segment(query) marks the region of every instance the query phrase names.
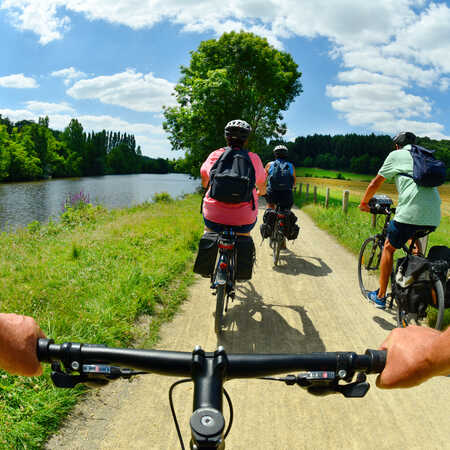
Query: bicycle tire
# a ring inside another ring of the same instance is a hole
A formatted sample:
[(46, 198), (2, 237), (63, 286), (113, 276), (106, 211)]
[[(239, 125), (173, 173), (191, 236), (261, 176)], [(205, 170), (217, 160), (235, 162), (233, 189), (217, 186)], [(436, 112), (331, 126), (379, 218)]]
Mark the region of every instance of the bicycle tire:
[[(445, 310), (445, 299), (443, 287), (441, 280), (435, 280), (434, 283), (434, 288), (436, 293), (437, 307), (437, 311), (436, 322), (432, 328), (439, 330), (441, 329)], [(422, 326), (425, 319), (419, 319), (416, 314), (412, 314), (397, 305), (397, 310), (396, 314), (397, 324), (398, 327), (404, 328), (411, 324), (412, 320), (417, 325)]]
[(218, 336), (221, 333), (222, 329), (223, 315), (224, 305), (226, 290), (226, 285), (218, 285), (216, 291), (216, 299), (215, 322), (215, 331)]
[(379, 270), (381, 258), (382, 248), (379, 244), (377, 236), (371, 236), (364, 241), (361, 247), (358, 259), (358, 280), (361, 292), (364, 298), (367, 299), (367, 293), (376, 290), (379, 286)]
[(283, 238), (280, 232), (276, 226), (274, 243), (273, 248), (273, 261), (275, 266), (277, 266), (279, 262), (279, 259), (282, 242)]

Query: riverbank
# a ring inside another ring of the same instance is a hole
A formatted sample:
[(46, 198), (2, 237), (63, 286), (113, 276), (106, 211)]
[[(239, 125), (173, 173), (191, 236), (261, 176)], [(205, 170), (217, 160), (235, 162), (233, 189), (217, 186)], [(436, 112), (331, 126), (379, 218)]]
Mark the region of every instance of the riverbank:
[[(201, 216), (198, 212), (200, 196), (191, 195), (182, 200), (172, 201), (161, 195), (159, 201), (125, 209), (107, 211), (101, 207), (89, 208), (78, 214), (71, 214), (60, 222), (42, 226), (37, 223), (13, 233), (0, 233), (0, 278), (1, 282), (0, 303), (2, 312), (15, 312), (35, 317), (47, 335), (60, 342), (69, 340), (100, 343), (112, 346), (125, 346), (139, 342), (142, 346), (151, 347), (157, 338), (160, 324), (170, 319), (186, 296), (186, 289), (193, 279), (192, 262), (202, 230)], [(64, 390), (53, 388), (49, 376), (33, 378), (13, 377), (2, 372), (0, 380), (0, 448), (39, 448), (60, 423), (83, 392), (83, 388)]]

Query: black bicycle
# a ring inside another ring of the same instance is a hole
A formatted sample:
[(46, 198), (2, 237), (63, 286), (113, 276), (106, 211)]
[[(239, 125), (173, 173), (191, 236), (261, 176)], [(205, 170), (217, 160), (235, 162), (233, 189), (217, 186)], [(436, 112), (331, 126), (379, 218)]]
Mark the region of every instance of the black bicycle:
[[(386, 216), (382, 231), (366, 239), (363, 243), (360, 250), (358, 261), (358, 279), (361, 292), (366, 300), (368, 292), (376, 290), (379, 286), (380, 266), (381, 258), (383, 249), (387, 235), (387, 228), (392, 216), (395, 212), (392, 199), (385, 195), (376, 195), (369, 201), (370, 212), (373, 214)], [(396, 318), (398, 327), (405, 327), (413, 321), (419, 326), (426, 317), (426, 308), (422, 308), (421, 311), (417, 311), (411, 312), (408, 304), (400, 299), (398, 293), (400, 289), (397, 285), (394, 267), (390, 276), (390, 283), (391, 291), (386, 293), (387, 300), (388, 298), (387, 308), (392, 309), (395, 302), (396, 308)], [(432, 274), (433, 292), (433, 305), (437, 310), (437, 319), (434, 328), (441, 329), (445, 306), (445, 297), (442, 283), (440, 279), (436, 274)], [(428, 235), (432, 231), (425, 229), (416, 232), (412, 238), (409, 247), (405, 245), (402, 248), (406, 255), (411, 255), (416, 251), (419, 255), (424, 256), (426, 248), (421, 248), (420, 239)]]
[[(281, 381), (289, 385), (297, 385), (318, 396), (339, 393), (348, 398), (365, 396), (370, 387), (366, 379), (366, 374), (379, 373), (385, 368), (386, 351), (368, 350), (363, 356), (350, 352), (299, 354), (227, 354), (222, 346), (213, 353), (206, 353), (198, 345), (192, 353), (168, 351), (133, 349), (109, 348), (105, 346), (71, 343), (56, 344), (50, 339), (38, 339), (38, 356), (40, 360), (53, 364), (51, 377), (55, 386), (62, 388), (72, 388), (79, 383), (102, 384), (117, 378), (129, 378), (139, 374), (154, 373), (170, 376), (180, 376), (189, 378), (176, 381), (169, 390), (169, 402), (181, 448), (185, 448), (176, 416), (172, 397), (173, 389), (181, 383), (194, 382), (193, 414), (190, 419), (191, 437), (190, 450), (200, 450), (225, 449), (225, 440), (231, 429), (234, 414), (231, 399), (223, 386), (225, 381), (241, 378), (259, 378), (265, 380)], [(227, 400), (229, 407), (229, 419), (226, 429), (223, 413), (223, 394)], [(304, 373), (279, 377), (268, 376), (299, 370)]]
[(269, 244), (272, 249), (273, 253), (273, 262), (276, 267), (279, 261), (280, 254), (280, 250), (286, 247), (286, 238), (284, 233), (284, 229), (286, 226), (286, 220), (288, 220), (289, 210), (282, 210), (278, 204), (275, 210), (276, 214), (276, 218), (272, 228), (272, 232), (269, 238)]
[(219, 255), (215, 270), (211, 278), (211, 286), (216, 296), (215, 325), (215, 330), (216, 334), (220, 334), (222, 329), (224, 309), (227, 312), (229, 299), (234, 300), (235, 296), (236, 268), (236, 241), (237, 237), (235, 232), (231, 229), (227, 229), (219, 234), (218, 243)]

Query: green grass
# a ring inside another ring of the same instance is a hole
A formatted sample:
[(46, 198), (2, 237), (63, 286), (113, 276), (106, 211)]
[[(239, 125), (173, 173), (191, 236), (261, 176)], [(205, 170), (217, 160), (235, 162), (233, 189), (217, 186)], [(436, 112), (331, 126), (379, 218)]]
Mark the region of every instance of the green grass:
[(372, 179), (374, 175), (362, 174), (358, 174), (350, 172), (324, 169), (318, 168), (300, 167), (296, 167), (296, 173), (297, 177), (309, 177), (322, 178), (343, 179), (347, 180), (368, 181)]
[[(11, 234), (0, 233), (0, 303), (2, 312), (14, 312), (35, 317), (47, 335), (59, 342), (69, 341), (102, 343), (117, 346), (129, 346), (136, 342), (148, 347), (155, 343), (161, 323), (171, 318), (179, 305), (187, 296), (187, 287), (193, 279), (192, 262), (202, 230), (201, 216), (198, 212), (200, 196), (193, 195), (177, 202), (164, 196), (155, 198), (156, 202), (122, 210), (107, 211), (101, 208), (88, 207), (78, 212), (71, 211), (58, 223), (41, 226), (37, 223)], [(49, 379), (46, 366), (46, 376), (33, 378), (15, 377), (0, 372), (0, 448), (23, 449), (40, 448), (83, 393), (83, 388), (67, 390), (55, 389)], [(145, 330), (135, 324), (142, 315), (151, 316), (149, 329)]]
[[(301, 197), (297, 194), (295, 197), (295, 203), (313, 219), (318, 226), (332, 235), (345, 247), (358, 256), (362, 242), (368, 237), (382, 230), (384, 222), (384, 217), (378, 217), (376, 229), (371, 227), (371, 214), (361, 212), (358, 208), (360, 196), (354, 195), (350, 196), (349, 206), (347, 214), (342, 213), (342, 191), (330, 191), (330, 199), (328, 208), (324, 208), (325, 197), (322, 193), (318, 193), (317, 198), (317, 204), (313, 203), (311, 192), (307, 201), (304, 192)], [(450, 236), (450, 216), (443, 216), (440, 225), (435, 232), (431, 233), (429, 237), (428, 248), (435, 245), (448, 245)], [(445, 326), (450, 325), (450, 310), (445, 310), (444, 321)], [(430, 307), (429, 321), (432, 324), (436, 314)]]

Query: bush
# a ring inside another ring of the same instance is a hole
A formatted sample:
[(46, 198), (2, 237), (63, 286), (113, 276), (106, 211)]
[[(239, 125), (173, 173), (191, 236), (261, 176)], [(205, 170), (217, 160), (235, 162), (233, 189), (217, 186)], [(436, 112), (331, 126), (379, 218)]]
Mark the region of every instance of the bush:
[(154, 194), (152, 198), (153, 202), (157, 203), (160, 202), (165, 203), (169, 203), (173, 201), (173, 200), (169, 193), (165, 192), (160, 192), (162, 193), (158, 193)]

